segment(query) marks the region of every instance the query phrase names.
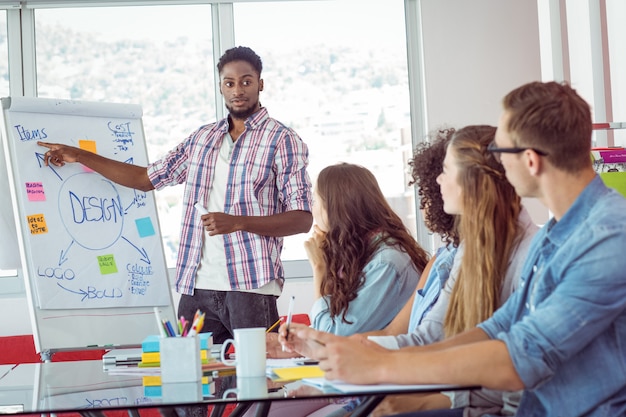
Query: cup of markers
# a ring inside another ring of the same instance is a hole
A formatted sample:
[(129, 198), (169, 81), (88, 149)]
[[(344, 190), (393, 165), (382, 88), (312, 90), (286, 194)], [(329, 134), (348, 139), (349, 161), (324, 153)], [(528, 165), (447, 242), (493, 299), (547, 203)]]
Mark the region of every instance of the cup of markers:
[(200, 333), (203, 326), (205, 314), (199, 310), (197, 310), (192, 321), (188, 321), (182, 315), (175, 326), (168, 320), (161, 320), (162, 327), (164, 332), (163, 336), (170, 337), (175, 337), (179, 336), (186, 337), (192, 337)]
[(182, 315), (174, 327), (169, 320), (163, 320), (163, 328), (167, 337), (161, 337), (159, 342), (161, 375), (161, 381), (165, 389), (165, 383), (170, 383), (191, 382), (200, 381), (202, 377), (200, 341), (198, 335), (202, 328), (205, 315), (198, 310), (195, 314), (193, 322), (189, 322)]

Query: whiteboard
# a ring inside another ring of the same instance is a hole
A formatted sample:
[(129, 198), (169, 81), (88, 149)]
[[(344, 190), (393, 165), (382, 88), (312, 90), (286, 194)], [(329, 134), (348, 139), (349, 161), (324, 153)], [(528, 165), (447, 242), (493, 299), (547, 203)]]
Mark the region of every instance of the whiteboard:
[(43, 155), (47, 149), (36, 144), (38, 140), (61, 143), (79, 147), (119, 161), (141, 165), (148, 164), (140, 106), (128, 104), (84, 102), (53, 99), (14, 97), (2, 99), (4, 131), (3, 144), (8, 173), (23, 274), (25, 279), (35, 343), (38, 350), (114, 345), (137, 345), (147, 334), (159, 334), (152, 307), (159, 307), (165, 319), (174, 320), (172, 300), (154, 196), (152, 192), (144, 192), (120, 186), (79, 164), (68, 164), (63, 167), (44, 166)]

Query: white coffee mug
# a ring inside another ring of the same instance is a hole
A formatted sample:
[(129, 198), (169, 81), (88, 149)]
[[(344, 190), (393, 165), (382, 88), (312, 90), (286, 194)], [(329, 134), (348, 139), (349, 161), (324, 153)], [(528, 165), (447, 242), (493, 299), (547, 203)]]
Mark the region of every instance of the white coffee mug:
[[(221, 361), (225, 364), (230, 366), (234, 365), (236, 368), (236, 373), (237, 377), (265, 377), (266, 373), (266, 330), (262, 327), (256, 328), (244, 328), (234, 329), (234, 339), (229, 339), (225, 340), (222, 346), (220, 354)], [(225, 355), (228, 347), (232, 343), (235, 348), (235, 360), (226, 359)]]
[(227, 398), (232, 394), (234, 394), (238, 400), (255, 399), (268, 398), (268, 392), (267, 379), (264, 375), (263, 377), (237, 377), (236, 381), (237, 387), (226, 390), (223, 394), (223, 398)]

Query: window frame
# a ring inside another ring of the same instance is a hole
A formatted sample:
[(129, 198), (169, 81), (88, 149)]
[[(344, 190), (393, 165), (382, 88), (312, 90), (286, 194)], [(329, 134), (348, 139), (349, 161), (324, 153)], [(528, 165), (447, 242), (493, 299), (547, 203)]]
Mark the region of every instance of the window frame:
[[(0, 0), (0, 9), (7, 9), (7, 37), (9, 44), (9, 87), (11, 96), (37, 97), (37, 85), (35, 17), (35, 10), (45, 8), (123, 6), (147, 6), (211, 4), (214, 60), (217, 61), (223, 52), (235, 45), (234, 16), (234, 3), (245, 2), (287, 1), (292, 2), (311, 0), (235, 0), (228, 2), (216, 0), (105, 0), (94, 2), (87, 1), (43, 0), (6, 1)], [(417, 92), (411, 85), (414, 79), (421, 80), (419, 60), (419, 40), (416, 20), (409, 19), (407, 13), (406, 26), (409, 52), (408, 71), (411, 106), (411, 131), (413, 140), (424, 137), (426, 130), (422, 111), (416, 113), (413, 109), (424, 109), (420, 103), (422, 92), (421, 82)], [(286, 279), (299, 279), (312, 277), (312, 269), (307, 259), (283, 261)], [(24, 285), (18, 271), (16, 276), (0, 277), (0, 294), (24, 293)], [(432, 248), (433, 240), (425, 228), (416, 199), (415, 210), (417, 217), (418, 240), (427, 249)], [(214, 71), (215, 82), (216, 112), (217, 121), (225, 116), (223, 98), (219, 91), (219, 75)], [(415, 12), (419, 10), (419, 1), (411, 0), (404, 0), (405, 10), (410, 11), (410, 16), (418, 16)], [(168, 268), (170, 277), (175, 277), (175, 268)], [(416, 36), (408, 36), (409, 32)]]

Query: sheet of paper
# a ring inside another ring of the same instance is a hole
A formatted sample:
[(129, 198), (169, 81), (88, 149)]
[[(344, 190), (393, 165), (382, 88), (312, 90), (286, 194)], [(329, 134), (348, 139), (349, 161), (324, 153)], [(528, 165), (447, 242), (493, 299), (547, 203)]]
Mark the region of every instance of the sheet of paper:
[(315, 378), (303, 378), (301, 382), (321, 388), (331, 388), (346, 393), (357, 393), (380, 392), (393, 391), (391, 392), (406, 391), (410, 391), (414, 392), (421, 391), (425, 392), (459, 388), (455, 385), (443, 384), (429, 384), (411, 385), (389, 384), (373, 384), (369, 385), (351, 384), (341, 381), (329, 381), (322, 377)]
[(281, 359), (268, 358), (266, 361), (266, 367), (269, 369), (280, 368), (291, 367), (295, 367), (301, 365), (298, 363), (306, 358), (300, 357), (295, 358), (279, 358)]

